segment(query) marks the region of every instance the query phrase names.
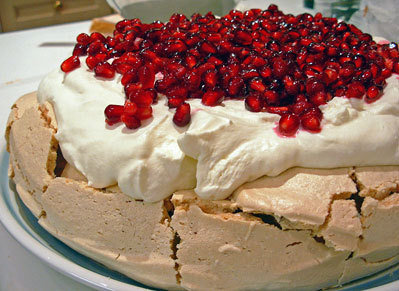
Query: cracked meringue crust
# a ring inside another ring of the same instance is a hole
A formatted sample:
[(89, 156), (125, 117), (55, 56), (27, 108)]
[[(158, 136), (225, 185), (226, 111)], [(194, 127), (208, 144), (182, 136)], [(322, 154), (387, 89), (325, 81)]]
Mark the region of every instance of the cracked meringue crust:
[(228, 199), (216, 201), (200, 199), (193, 190), (178, 191), (163, 201), (151, 203), (135, 200), (120, 191), (117, 186), (99, 189), (88, 186), (86, 178), (63, 159), (56, 138), (57, 124), (51, 104), (38, 105), (35, 92), (20, 98), (12, 108), (6, 128), (7, 149), (10, 153), (9, 176), (15, 183), (19, 196), (45, 229), (77, 251), (142, 283), (161, 288), (199, 290), (219, 289), (232, 290), (261, 289), (268, 290), (283, 289), (308, 290), (340, 285), (391, 266), (399, 261), (399, 195), (398, 190), (399, 166), (361, 167), (333, 169), (329, 170), (292, 168), (276, 177), (264, 177), (241, 186)]

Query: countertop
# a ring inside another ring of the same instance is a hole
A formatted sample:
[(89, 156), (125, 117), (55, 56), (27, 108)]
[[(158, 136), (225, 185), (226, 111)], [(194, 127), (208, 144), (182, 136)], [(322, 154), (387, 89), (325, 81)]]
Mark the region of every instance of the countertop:
[[(72, 51), (76, 36), (81, 32), (88, 32), (90, 25), (90, 21), (86, 21), (69, 24), (51, 26), (35, 29), (0, 34), (0, 108), (10, 108), (13, 103), (19, 96), (36, 90), (41, 79), (48, 73), (57, 67)], [(59, 291), (80, 290), (93, 290), (65, 276), (51, 268), (21, 246), (6, 230), (0, 222), (0, 291), (39, 291), (55, 290)], [(0, 115), (1, 138), (4, 137), (5, 125), (8, 115)]]

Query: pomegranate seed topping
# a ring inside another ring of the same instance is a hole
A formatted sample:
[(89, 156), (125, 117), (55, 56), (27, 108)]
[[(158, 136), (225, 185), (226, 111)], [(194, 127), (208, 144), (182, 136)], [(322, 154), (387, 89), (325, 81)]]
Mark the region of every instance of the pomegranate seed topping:
[[(322, 115), (318, 107), (336, 97), (362, 98), (366, 94), (365, 102), (373, 102), (382, 96), (382, 90), (392, 73), (399, 73), (399, 52), (397, 43), (376, 44), (370, 35), (362, 32), (353, 25), (338, 21), (334, 18), (325, 18), (318, 12), (314, 17), (308, 13), (297, 16), (283, 14), (274, 4), (266, 10), (253, 9), (245, 12), (233, 11), (218, 19), (211, 12), (204, 15), (195, 14), (189, 19), (180, 14), (173, 14), (168, 23), (156, 22), (147, 25), (138, 19), (122, 20), (116, 24), (114, 36), (105, 38), (101, 33), (79, 34), (72, 56), (61, 64), (63, 72), (68, 72), (80, 66), (78, 56), (86, 56), (86, 65), (98, 77), (113, 78), (115, 73), (120, 74), (126, 97), (125, 111), (114, 118), (106, 118), (107, 123), (124, 121), (129, 128), (140, 126), (140, 121), (152, 117), (152, 104), (156, 102), (157, 92), (167, 96), (169, 108), (187, 108), (187, 99), (201, 98), (204, 105), (214, 106), (223, 102), (224, 97), (244, 101), (247, 109), (254, 112), (265, 111), (283, 116), (280, 121), (283, 135), (294, 135), (300, 122), (303, 129), (313, 133), (321, 130)], [(190, 118), (190, 109), (186, 115), (176, 112), (177, 124), (187, 125), (183, 118)], [(294, 124), (292, 132), (285, 130)], [(107, 63), (112, 58), (112, 65)]]
[(90, 36), (85, 33), (82, 33), (78, 35), (76, 39), (77, 39), (77, 43), (82, 44), (80, 45), (86, 46), (92, 41), (90, 37)]
[(94, 71), (96, 76), (110, 79), (114, 77), (115, 75), (115, 71), (113, 67), (108, 63), (106, 62), (101, 62), (103, 63), (99, 63), (95, 66)]
[(152, 88), (154, 87), (155, 77), (155, 73), (153, 67), (150, 62), (150, 64), (147, 64), (139, 68), (138, 72), (138, 76), (144, 90), (145, 89)]
[(121, 117), (124, 112), (124, 106), (118, 105), (109, 105), (105, 108), (104, 113), (104, 114), (106, 118), (106, 122), (110, 125), (112, 125), (121, 121)]
[(139, 79), (138, 78), (136, 70), (132, 70), (123, 74), (122, 79), (121, 77), (121, 82), (123, 86), (125, 86), (130, 83), (135, 82)]
[(74, 48), (73, 51), (72, 55), (75, 56), (81, 56), (86, 55), (87, 50), (86, 46), (85, 46), (81, 44), (77, 43)]
[(137, 104), (138, 106), (143, 107), (148, 107), (152, 104), (154, 99), (153, 92), (152, 92), (148, 90), (138, 89), (139, 90), (132, 91), (129, 96), (129, 100), (130, 100)]
[(79, 67), (80, 67), (80, 61), (78, 57), (76, 56), (72, 56), (67, 59), (61, 64), (61, 70), (66, 73), (71, 71)]
[(168, 107), (171, 108), (177, 108), (179, 106), (183, 103), (184, 103), (185, 98), (184, 100), (184, 98), (175, 98), (171, 97), (173, 98), (168, 98)]
[(303, 114), (305, 115), (301, 116), (301, 124), (304, 129), (313, 132), (320, 132), (321, 130), (321, 122), (319, 117), (314, 114)]
[(282, 135), (288, 136), (292, 136), (296, 133), (298, 129), (300, 124), (300, 120), (298, 116), (294, 114), (285, 114), (283, 115), (282, 115), (279, 121), (279, 130)]
[(366, 91), (365, 88), (362, 83), (355, 81), (348, 85), (348, 88), (346, 93), (348, 98), (362, 98)]
[(266, 86), (264, 84), (261, 79), (257, 78), (253, 79), (252, 79), (249, 84), (250, 84), (250, 88), (256, 91), (260, 92), (264, 92), (266, 90)]
[(182, 104), (178, 106), (175, 113), (173, 117), (173, 121), (176, 125), (181, 127), (185, 126), (189, 123), (191, 119), (190, 106), (188, 103), (182, 103)]
[(141, 125), (141, 120), (136, 117), (132, 115), (124, 114), (122, 114), (121, 119), (121, 121), (125, 124), (127, 128), (131, 129), (135, 129), (140, 127)]
[(367, 95), (368, 100), (366, 101), (371, 102), (372, 102), (376, 100), (380, 97), (381, 93), (381, 90), (376, 86), (370, 86), (367, 90), (366, 97)]
[(248, 110), (254, 112), (259, 112), (263, 109), (264, 103), (263, 99), (258, 95), (248, 95), (245, 101), (245, 106), (247, 109)]
[(267, 104), (272, 105), (278, 104), (279, 99), (279, 95), (276, 91), (272, 90), (266, 90), (263, 95), (267, 103)]
[(94, 68), (100, 61), (99, 59), (93, 56), (88, 56), (85, 61), (87, 65), (90, 70), (93, 70)]
[(148, 106), (149, 107), (138, 107), (135, 116), (136, 117), (140, 120), (144, 120), (152, 117), (152, 107)]
[(203, 96), (202, 97), (202, 103), (207, 106), (215, 106), (220, 104), (223, 100), (223, 91), (219, 90), (214, 90), (216, 91), (211, 90), (206, 92), (205, 92)]
[(105, 38), (101, 33), (97, 32), (93, 32), (90, 36), (91, 42), (98, 41), (99, 41), (103, 43), (107, 40)]

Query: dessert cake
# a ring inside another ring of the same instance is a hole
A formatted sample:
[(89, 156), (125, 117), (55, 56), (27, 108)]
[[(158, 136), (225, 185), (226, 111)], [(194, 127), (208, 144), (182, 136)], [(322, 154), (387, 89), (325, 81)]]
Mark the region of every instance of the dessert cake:
[(7, 125), (6, 137), (10, 159), (9, 173), (22, 200), (46, 230), (79, 252), (144, 284), (166, 289), (208, 290), (213, 289), (236, 290), (317, 289), (341, 285), (392, 266), (399, 262), (399, 79), (399, 54), (397, 44), (374, 39), (354, 26), (318, 14), (286, 15), (272, 5), (266, 10), (232, 11), (224, 17), (194, 14), (190, 19), (175, 13), (168, 23), (143, 24), (137, 19), (119, 21), (112, 38), (96, 33), (79, 35), (72, 55), (42, 81), (38, 91), (21, 97), (13, 106)]

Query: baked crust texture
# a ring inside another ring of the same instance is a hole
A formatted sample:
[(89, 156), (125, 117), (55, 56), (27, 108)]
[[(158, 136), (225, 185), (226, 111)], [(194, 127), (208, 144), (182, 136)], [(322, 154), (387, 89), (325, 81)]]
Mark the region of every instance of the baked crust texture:
[(6, 129), (7, 149), (10, 153), (9, 177), (14, 181), (20, 198), (47, 231), (77, 251), (144, 284), (167, 289), (208, 290), (212, 289), (229, 290), (308, 290), (340, 285), (358, 278), (367, 276), (399, 262), (399, 166), (360, 167), (333, 169), (314, 169), (292, 168), (276, 177), (264, 177), (241, 186), (227, 200), (217, 201), (202, 200), (191, 190), (178, 191), (163, 201), (150, 204), (135, 200), (120, 191), (117, 185), (100, 190), (88, 186), (86, 178), (64, 160), (56, 138), (57, 124), (51, 104), (38, 105), (35, 93), (24, 95), (13, 105)]

